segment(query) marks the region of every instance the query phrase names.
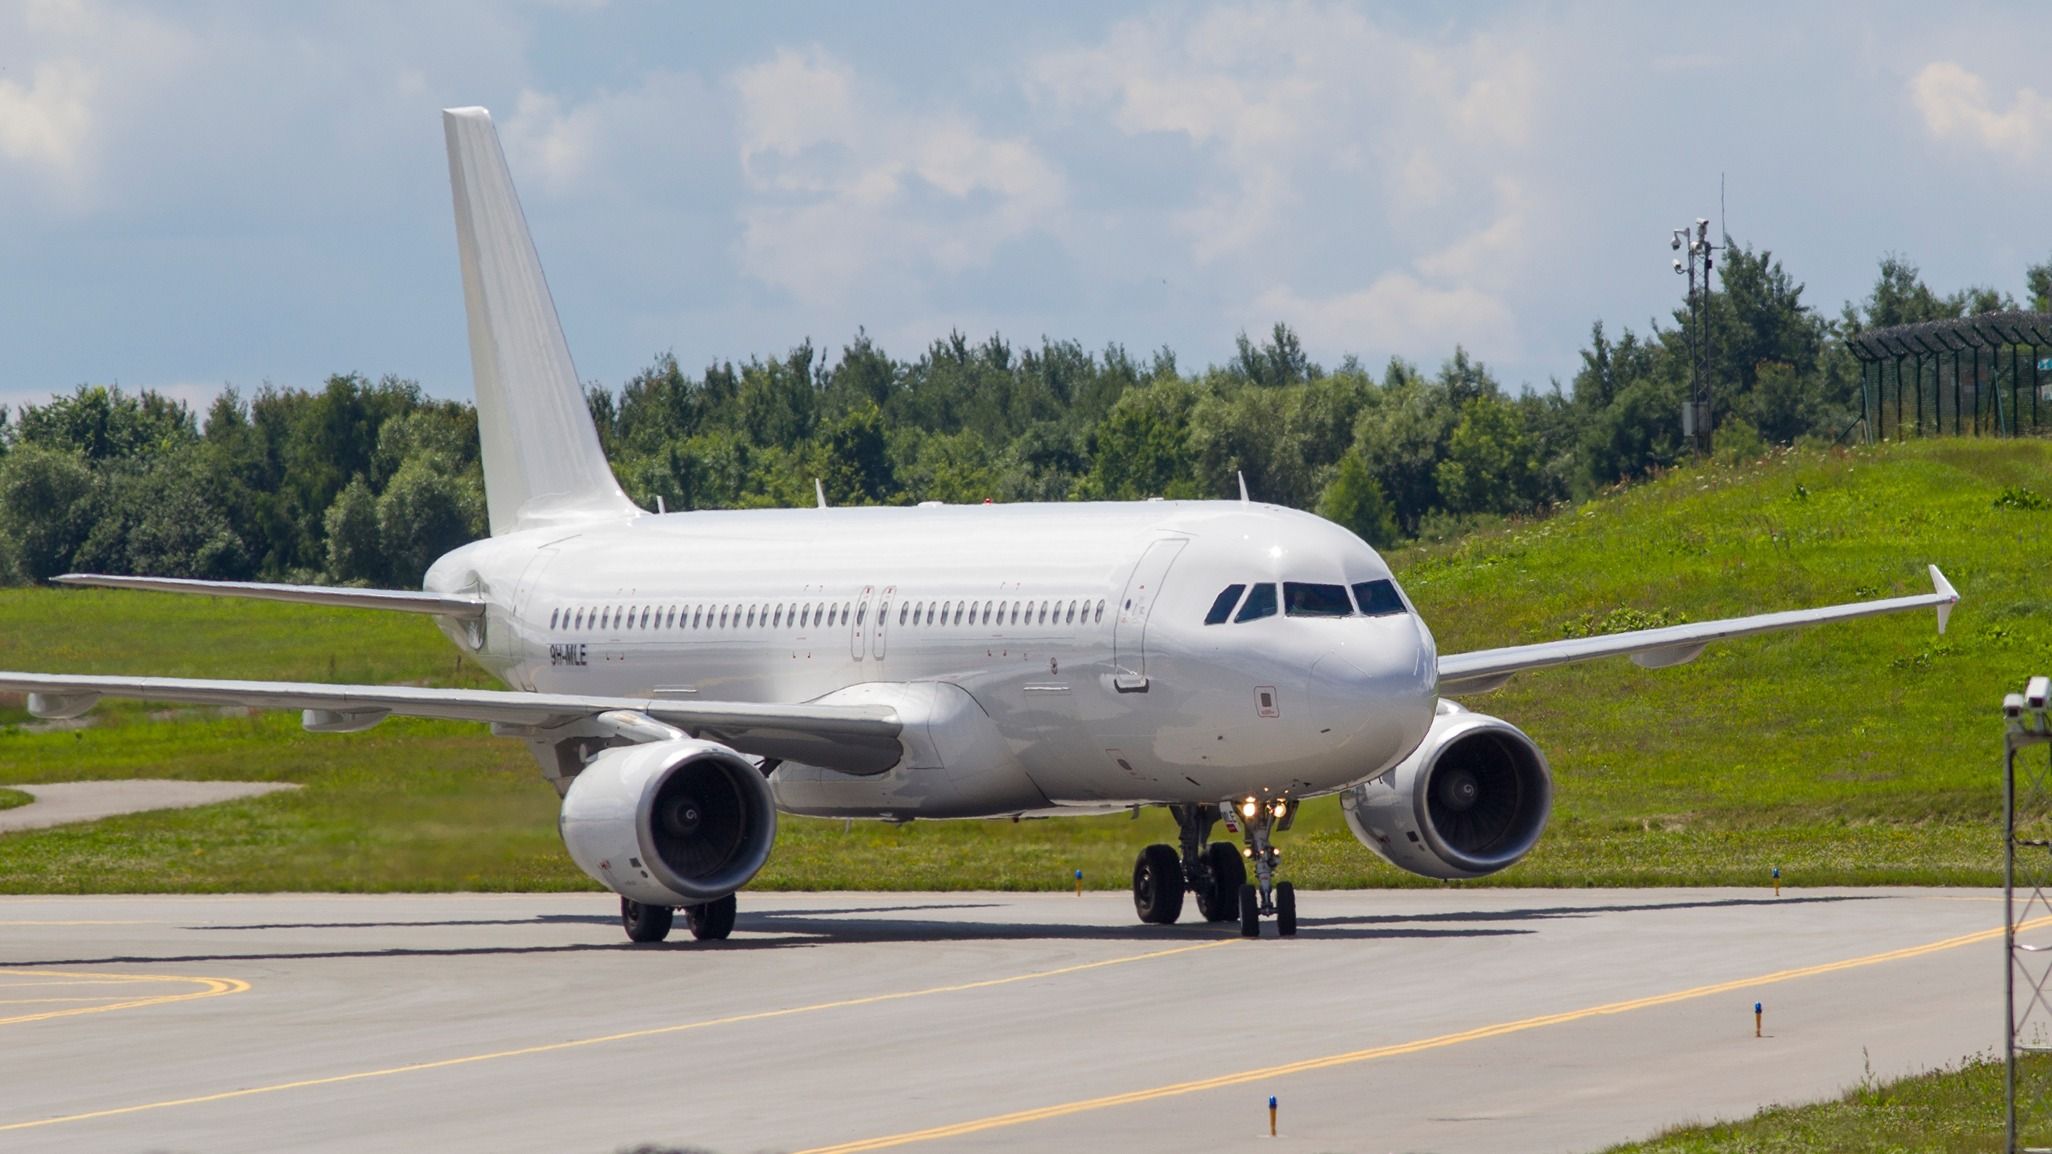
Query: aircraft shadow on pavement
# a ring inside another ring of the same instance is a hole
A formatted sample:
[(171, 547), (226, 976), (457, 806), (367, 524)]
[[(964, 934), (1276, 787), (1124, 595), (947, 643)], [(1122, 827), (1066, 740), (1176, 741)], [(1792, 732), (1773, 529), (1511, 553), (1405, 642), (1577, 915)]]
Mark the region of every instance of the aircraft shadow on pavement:
[[(253, 923), (208, 924), (184, 926), (187, 930), (208, 932), (343, 929), (424, 928), (462, 926), (523, 926), (557, 924), (618, 925), (621, 918), (616, 913), (595, 914), (540, 914), (527, 917), (427, 919), (349, 922)], [(965, 909), (993, 908), (1001, 903), (980, 902), (858, 907), (835, 910), (800, 910), (776, 911), (780, 915), (870, 914)]]
[(1552, 906), (1509, 909), (1491, 909), (1355, 915), (1323, 918), (1300, 916), (1299, 923), (1305, 926), (1473, 923), (1477, 922), (1554, 920), (1599, 915), (1700, 910), (1741, 909), (1791, 905), (1812, 905), (1881, 900), (1891, 895), (1845, 894), (1747, 898), (1653, 900), (1642, 902), (1570, 906)]
[[(866, 916), (857, 910), (742, 912), (735, 923), (742, 936), (715, 943), (694, 942), (681, 924), (668, 942), (658, 946), (638, 945), (623, 940), (541, 944), (420, 947), (365, 945), (361, 948), (255, 952), (227, 951), (156, 955), (129, 954), (8, 961), (10, 967), (57, 967), (120, 964), (179, 964), (383, 958), (455, 958), (583, 953), (712, 950), (723, 952), (829, 947), (844, 943), (1020, 941), (1034, 940), (1128, 942), (1166, 947), (1231, 937), (1234, 923), (1190, 923), (1178, 926), (1083, 925)], [(1538, 931), (1524, 928), (1354, 925), (1367, 919), (1336, 918), (1327, 922), (1299, 919), (1312, 930), (1305, 940), (1464, 939), (1527, 935)], [(529, 919), (492, 919), (475, 921), (209, 926), (189, 927), (210, 930), (403, 928), (428, 926), (584, 924), (614, 926), (616, 918), (578, 915), (544, 915)], [(885, 908), (882, 912), (920, 912), (961, 907), (932, 905)]]

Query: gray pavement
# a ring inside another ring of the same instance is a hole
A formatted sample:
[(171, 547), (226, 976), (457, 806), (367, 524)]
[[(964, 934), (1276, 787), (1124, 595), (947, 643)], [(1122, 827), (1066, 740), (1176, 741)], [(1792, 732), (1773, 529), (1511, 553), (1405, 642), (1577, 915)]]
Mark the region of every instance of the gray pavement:
[[(1123, 894), (744, 894), (738, 931), (727, 943), (629, 947), (605, 895), (0, 897), (0, 1149), (127, 1151), (611, 1151), (648, 1143), (732, 1153), (773, 1150), (1590, 1150), (1689, 1120), (1742, 1116), (1767, 1103), (1825, 1098), (1858, 1081), (1942, 1065), (2000, 1044), (2001, 902), (1989, 890), (1589, 891), (1444, 890), (1304, 893), (1299, 938), (1248, 942), (1214, 926), (1140, 927)], [(1279, 1098), (1281, 1139), (1268, 1139), (1266, 1098)], [(1754, 1038), (1753, 1002), (1765, 1003), (1765, 1038)]]
[(149, 779), (131, 779), (6, 786), (33, 796), (34, 802), (0, 811), (0, 833), (97, 820), (116, 815), (164, 809), (197, 807), (301, 787), (291, 783)]

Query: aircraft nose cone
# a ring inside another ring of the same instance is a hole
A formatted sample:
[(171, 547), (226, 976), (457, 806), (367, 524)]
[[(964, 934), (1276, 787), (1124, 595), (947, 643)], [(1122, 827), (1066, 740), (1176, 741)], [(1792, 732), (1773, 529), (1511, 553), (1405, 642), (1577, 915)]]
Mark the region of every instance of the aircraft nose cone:
[(1413, 749), (1431, 723), (1437, 696), (1429, 661), (1422, 659), (1416, 633), (1392, 631), (1369, 642), (1332, 648), (1312, 665), (1308, 681), (1322, 721), (1349, 759), (1361, 762), (1364, 777)]

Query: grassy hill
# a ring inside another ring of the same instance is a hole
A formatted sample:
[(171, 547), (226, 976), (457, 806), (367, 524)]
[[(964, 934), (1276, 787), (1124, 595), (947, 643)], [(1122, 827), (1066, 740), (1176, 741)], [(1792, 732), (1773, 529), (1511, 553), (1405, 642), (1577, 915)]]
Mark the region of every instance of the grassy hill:
[[(1689, 469), (1549, 518), (1400, 552), (1391, 559), (1447, 652), (1621, 628), (1927, 590), (1926, 563), (1939, 563), (1965, 597), (1944, 639), (1923, 613), (1719, 645), (1690, 666), (1651, 672), (1619, 660), (1532, 674), (1466, 704), (1520, 724), (1550, 753), (1557, 779), (1557, 810), (1546, 840), (1528, 860), (1481, 885), (1762, 884), (1777, 865), (1788, 884), (1993, 883), (1999, 870), (2000, 699), (2034, 672), (2052, 672), (2052, 597), (2040, 577), (2052, 548), (2052, 474), (2052, 442), (1951, 441), (1783, 456), (1753, 466)], [(478, 726), (393, 720), (363, 735), (305, 735), (292, 714), (242, 716), (109, 705), (82, 728), (34, 726), (17, 709), (0, 717), (0, 784), (139, 776), (297, 781), (308, 788), (287, 795), (0, 837), (0, 890), (16, 892), (272, 889), (587, 888), (554, 836), (555, 797), (518, 743), (493, 740)], [(484, 685), (425, 621), (393, 615), (116, 592), (0, 590), (0, 668)], [(1014, 823), (853, 824), (788, 820), (759, 887), (1064, 888), (1078, 867), (1092, 886), (1123, 888), (1140, 845), (1171, 838), (1165, 815)], [(1283, 843), (1290, 876), (1309, 886), (1429, 884), (1385, 866), (1352, 840), (1330, 799), (1310, 804)]]

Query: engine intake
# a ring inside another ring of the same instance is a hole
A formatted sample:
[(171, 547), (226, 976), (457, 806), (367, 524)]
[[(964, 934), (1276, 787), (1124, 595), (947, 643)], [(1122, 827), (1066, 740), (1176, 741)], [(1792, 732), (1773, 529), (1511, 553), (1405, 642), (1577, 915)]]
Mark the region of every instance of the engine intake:
[(698, 904), (725, 896), (744, 886), (765, 865), (775, 836), (776, 812), (768, 785), (758, 768), (728, 746), (694, 739), (677, 739), (606, 749), (573, 779), (563, 800), (558, 829), (575, 864), (606, 887), (642, 904), (672, 906)]
[(1444, 701), (1426, 737), (1410, 756), (1382, 775), (1351, 787), (1341, 794), (1344, 817), (1358, 840), (1397, 867), (1428, 877), (1458, 879), (1486, 876), (1513, 865), (1533, 848), (1545, 827), (1551, 808), (1551, 774), (1543, 753), (1521, 730), (1499, 719), (1469, 711)]

